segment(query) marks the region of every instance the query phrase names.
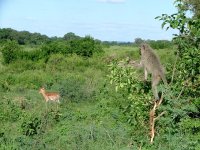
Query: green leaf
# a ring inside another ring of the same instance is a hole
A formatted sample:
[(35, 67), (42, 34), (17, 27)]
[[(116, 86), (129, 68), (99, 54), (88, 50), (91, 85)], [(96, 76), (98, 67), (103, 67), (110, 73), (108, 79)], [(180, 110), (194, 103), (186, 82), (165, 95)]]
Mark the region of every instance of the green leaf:
[(166, 22), (163, 22), (161, 26), (162, 26), (163, 29), (166, 24)]

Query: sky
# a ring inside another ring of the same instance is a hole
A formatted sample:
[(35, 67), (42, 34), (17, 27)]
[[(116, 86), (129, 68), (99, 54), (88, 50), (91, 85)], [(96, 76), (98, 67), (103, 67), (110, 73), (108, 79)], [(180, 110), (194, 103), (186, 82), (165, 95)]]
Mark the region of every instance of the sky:
[(0, 28), (11, 28), (20, 31), (38, 32), (46, 35), (50, 37), (56, 36), (63, 37), (66, 33), (71, 32), (83, 37), (89, 35), (97, 39), (104, 41), (121, 41), (132, 42), (136, 38), (156, 40), (171, 40), (175, 31), (171, 30), (167, 31), (161, 28), (162, 21), (156, 20), (155, 17), (164, 14), (172, 14), (176, 12), (176, 9), (173, 4), (174, 0), (0, 0)]

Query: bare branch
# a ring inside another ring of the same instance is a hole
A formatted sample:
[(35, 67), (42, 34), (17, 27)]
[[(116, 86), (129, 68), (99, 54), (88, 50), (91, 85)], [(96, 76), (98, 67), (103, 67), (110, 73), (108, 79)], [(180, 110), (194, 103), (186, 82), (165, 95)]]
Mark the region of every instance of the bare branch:
[(149, 114), (150, 116), (150, 137), (151, 137), (150, 142), (152, 145), (155, 135), (155, 121), (165, 114), (167, 112), (165, 111), (163, 112), (156, 117), (155, 116), (156, 110), (161, 104), (163, 100), (163, 92), (161, 98), (158, 102), (154, 101), (154, 105), (152, 109)]
[(160, 118), (160, 117), (166, 113), (166, 111), (165, 111), (160, 114), (155, 118), (154, 119), (156, 120)]

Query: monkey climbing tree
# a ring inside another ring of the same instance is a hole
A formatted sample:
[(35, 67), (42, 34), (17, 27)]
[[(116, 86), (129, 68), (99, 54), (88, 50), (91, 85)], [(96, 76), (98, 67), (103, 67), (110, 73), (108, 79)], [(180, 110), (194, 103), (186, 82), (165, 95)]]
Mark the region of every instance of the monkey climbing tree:
[[(160, 99), (161, 100), (153, 101), (152, 99), (151, 86), (143, 82), (134, 67), (133, 67), (128, 63), (131, 61), (123, 60), (120, 63), (120, 65), (117, 61), (112, 62), (109, 66), (110, 71), (110, 75), (108, 76), (110, 80), (110, 83), (115, 85), (115, 88), (117, 92), (122, 92), (127, 93), (127, 98), (126, 103), (124, 108), (119, 109), (123, 111), (121, 112), (126, 112), (127, 119), (129, 124), (134, 124), (137, 129), (145, 133), (149, 131), (145, 131), (146, 129), (151, 131), (150, 132), (150, 143), (153, 143), (154, 138), (156, 133), (155, 130), (156, 130), (155, 123), (161, 116), (165, 114), (165, 110), (156, 116), (156, 111), (160, 106), (163, 100), (163, 93), (162, 95)], [(153, 107), (149, 113), (149, 108), (151, 108), (153, 103)], [(149, 122), (149, 126), (148, 127), (146, 126), (147, 122)]]

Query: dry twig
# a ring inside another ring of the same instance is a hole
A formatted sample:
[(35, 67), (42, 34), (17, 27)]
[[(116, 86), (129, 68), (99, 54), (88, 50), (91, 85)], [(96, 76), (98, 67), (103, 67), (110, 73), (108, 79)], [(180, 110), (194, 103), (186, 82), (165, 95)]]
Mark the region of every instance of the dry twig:
[(150, 137), (151, 137), (150, 142), (152, 145), (155, 135), (155, 121), (160, 118), (160, 117), (166, 113), (165, 111), (158, 115), (157, 117), (155, 116), (156, 110), (161, 104), (163, 100), (163, 92), (162, 95), (159, 101), (157, 103), (155, 100), (154, 105), (152, 111), (151, 109), (149, 116), (150, 114)]

